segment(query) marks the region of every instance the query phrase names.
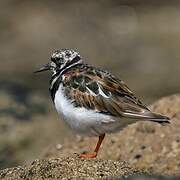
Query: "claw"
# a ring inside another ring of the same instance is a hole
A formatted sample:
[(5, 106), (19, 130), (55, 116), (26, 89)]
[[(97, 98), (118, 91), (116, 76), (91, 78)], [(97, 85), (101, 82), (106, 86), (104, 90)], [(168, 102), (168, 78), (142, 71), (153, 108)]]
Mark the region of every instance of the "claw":
[(105, 134), (104, 134), (100, 136), (99, 135), (99, 139), (95, 149), (93, 153), (88, 153), (90, 154), (86, 153), (88, 154), (82, 154), (81, 153), (80, 158), (95, 158), (97, 155), (102, 142), (105, 136)]

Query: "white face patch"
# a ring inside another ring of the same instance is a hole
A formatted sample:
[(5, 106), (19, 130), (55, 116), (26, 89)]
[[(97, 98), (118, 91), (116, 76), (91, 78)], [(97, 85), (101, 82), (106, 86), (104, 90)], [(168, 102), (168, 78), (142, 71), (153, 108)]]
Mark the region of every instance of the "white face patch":
[(51, 62), (51, 66), (55, 68), (56, 68), (56, 64), (53, 62)]
[(56, 70), (55, 70), (57, 66), (54, 62), (50, 62), (52, 63), (50, 65), (54, 76), (55, 73), (56, 75)]

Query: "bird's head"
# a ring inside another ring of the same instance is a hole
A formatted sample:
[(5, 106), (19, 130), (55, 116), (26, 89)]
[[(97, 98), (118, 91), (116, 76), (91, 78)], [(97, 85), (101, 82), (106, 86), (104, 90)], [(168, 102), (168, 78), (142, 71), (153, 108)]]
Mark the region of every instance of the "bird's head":
[(50, 70), (54, 73), (59, 72), (61, 72), (77, 64), (81, 64), (82, 63), (82, 59), (80, 55), (77, 51), (70, 49), (60, 49), (62, 50), (57, 50), (52, 54), (50, 58), (50, 62), (44, 65), (39, 69), (36, 71), (34, 72), (37, 73), (45, 71)]

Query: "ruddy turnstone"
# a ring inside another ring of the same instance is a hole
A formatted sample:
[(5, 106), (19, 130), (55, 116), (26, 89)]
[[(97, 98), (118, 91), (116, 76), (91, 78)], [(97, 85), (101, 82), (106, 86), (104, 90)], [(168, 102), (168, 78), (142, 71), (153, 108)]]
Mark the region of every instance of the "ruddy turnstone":
[(124, 82), (108, 72), (93, 66), (84, 63), (83, 59), (77, 51), (70, 49), (62, 49), (54, 52), (50, 58), (50, 62), (35, 72), (40, 72), (50, 70), (52, 71), (49, 90), (56, 109), (58, 113), (73, 130), (79, 134), (91, 136), (98, 136), (99, 140), (93, 153), (79, 155), (82, 157), (92, 158), (96, 157), (106, 133), (110, 133), (118, 131), (130, 124), (139, 121), (150, 121), (163, 124), (165, 123), (169, 123), (169, 118), (165, 116), (151, 112), (134, 94), (127, 86)]

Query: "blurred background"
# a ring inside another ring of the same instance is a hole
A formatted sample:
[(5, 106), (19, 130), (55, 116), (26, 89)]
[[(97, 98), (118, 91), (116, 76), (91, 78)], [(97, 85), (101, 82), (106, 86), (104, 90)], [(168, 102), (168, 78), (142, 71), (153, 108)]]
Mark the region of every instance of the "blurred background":
[(73, 48), (79, 51), (87, 63), (99, 66), (111, 72), (121, 79), (123, 79), (128, 85), (147, 105), (164, 96), (180, 92), (180, 85), (179, 81), (180, 73), (180, 1), (161, 1), (125, 0), (103, 0), (95, 1), (71, 0), (67, 1), (31, 0), (0, 0), (0, 7), (0, 103), (0, 169), (25, 163), (40, 156), (49, 146), (58, 144), (59, 148), (65, 137), (71, 136), (71, 132), (58, 117), (51, 101), (48, 90), (50, 74), (44, 73), (34, 76), (33, 71), (48, 61), (48, 59), (53, 51), (60, 48)]

